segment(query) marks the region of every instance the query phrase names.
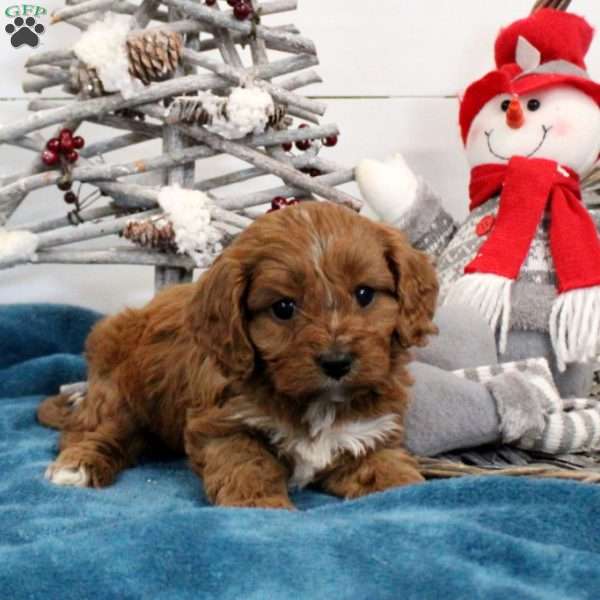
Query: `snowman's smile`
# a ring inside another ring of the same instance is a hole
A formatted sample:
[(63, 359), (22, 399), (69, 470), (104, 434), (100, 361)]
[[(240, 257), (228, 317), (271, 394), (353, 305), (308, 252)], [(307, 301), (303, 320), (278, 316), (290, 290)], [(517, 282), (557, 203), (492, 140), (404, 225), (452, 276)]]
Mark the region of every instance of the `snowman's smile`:
[[(551, 126), (547, 127), (545, 125), (541, 125), (543, 133), (541, 139), (535, 148), (530, 153), (526, 154), (526, 158), (529, 158), (533, 156), (540, 150), (544, 143), (546, 139), (548, 133), (552, 128)], [(511, 156), (503, 156), (498, 153), (494, 151), (491, 141), (491, 137), (494, 130), (492, 129), (485, 132), (488, 148), (491, 154), (500, 159), (506, 161), (510, 160)]]

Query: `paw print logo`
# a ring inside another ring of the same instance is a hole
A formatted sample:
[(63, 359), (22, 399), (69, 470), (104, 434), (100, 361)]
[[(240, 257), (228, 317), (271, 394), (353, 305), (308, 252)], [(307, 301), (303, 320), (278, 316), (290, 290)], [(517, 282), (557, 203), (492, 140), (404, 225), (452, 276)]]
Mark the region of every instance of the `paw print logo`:
[(45, 32), (45, 27), (41, 24), (37, 24), (35, 19), (30, 16), (25, 20), (21, 17), (16, 17), (12, 23), (6, 25), (5, 30), (7, 34), (11, 35), (10, 41), (13, 47), (17, 48), (25, 44), (35, 48), (39, 42), (39, 36)]

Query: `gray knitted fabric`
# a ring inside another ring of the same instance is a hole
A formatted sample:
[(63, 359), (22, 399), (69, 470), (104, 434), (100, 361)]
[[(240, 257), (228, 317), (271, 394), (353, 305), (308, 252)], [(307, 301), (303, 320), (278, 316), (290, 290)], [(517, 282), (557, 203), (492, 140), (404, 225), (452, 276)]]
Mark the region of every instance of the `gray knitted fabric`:
[[(440, 277), (441, 297), (444, 298), (450, 286), (464, 274), (464, 267), (475, 258), (481, 246), (487, 239), (487, 235), (479, 236), (476, 232), (477, 225), (484, 218), (489, 216), (496, 217), (498, 211), (499, 197), (494, 197), (471, 212), (440, 256), (438, 262), (438, 269)], [(518, 280), (537, 284), (554, 285), (556, 280), (553, 263), (548, 242), (548, 219), (543, 219), (538, 227), (527, 257), (522, 267)]]
[(546, 359), (532, 359), (455, 371), (455, 375), (486, 385), (496, 401), (503, 441), (528, 450), (535, 450), (551, 454), (558, 454), (600, 449), (600, 401), (593, 399), (561, 399), (555, 385)]
[[(407, 231), (411, 240), (416, 247), (437, 257), (437, 266), (440, 283), (440, 300), (443, 301), (451, 285), (463, 276), (465, 266), (474, 258), (487, 237), (478, 235), (476, 230), (479, 222), (487, 216), (497, 217), (499, 196), (492, 198), (471, 212), (463, 224), (457, 225), (443, 208), (440, 199), (420, 180), (417, 196), (411, 209), (402, 224)], [(510, 329), (547, 331), (551, 309), (556, 296), (556, 275), (550, 250), (548, 236), (549, 220), (546, 216), (539, 225), (518, 279), (512, 287)], [(600, 222), (600, 213), (592, 211), (592, 216)]]

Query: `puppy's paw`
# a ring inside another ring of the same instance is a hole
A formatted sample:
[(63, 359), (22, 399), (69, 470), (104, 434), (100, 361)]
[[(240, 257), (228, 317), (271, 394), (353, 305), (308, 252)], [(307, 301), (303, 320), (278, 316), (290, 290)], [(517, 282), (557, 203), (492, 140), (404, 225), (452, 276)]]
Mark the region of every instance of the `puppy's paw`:
[(76, 467), (65, 466), (55, 462), (49, 465), (45, 472), (44, 477), (53, 484), (61, 486), (86, 487), (91, 487), (91, 477), (89, 472), (85, 465), (80, 465)]
[(389, 489), (423, 482), (424, 478), (415, 468), (410, 465), (405, 465), (401, 464), (394, 468), (384, 469), (370, 468), (360, 472), (352, 489), (346, 497), (351, 498), (359, 497), (373, 493), (385, 491)]
[(223, 507), (275, 509), (296, 510), (296, 509), (290, 499), (284, 496), (270, 496), (266, 497), (238, 498), (228, 498), (226, 497), (218, 500), (217, 505)]
[(81, 453), (75, 446), (62, 451), (55, 462), (50, 464), (45, 474), (46, 479), (57, 485), (80, 487), (90, 487), (99, 488), (108, 486), (113, 482), (118, 470), (110, 460), (98, 453)]
[(67, 406), (72, 410), (79, 408), (85, 399), (85, 394), (81, 392), (74, 392), (68, 396), (67, 401)]
[(365, 457), (359, 462), (351, 466), (346, 466), (332, 473), (323, 483), (324, 488), (335, 495), (349, 499), (356, 498), (397, 487), (423, 482), (425, 478), (418, 472), (415, 461), (402, 450), (384, 449)]

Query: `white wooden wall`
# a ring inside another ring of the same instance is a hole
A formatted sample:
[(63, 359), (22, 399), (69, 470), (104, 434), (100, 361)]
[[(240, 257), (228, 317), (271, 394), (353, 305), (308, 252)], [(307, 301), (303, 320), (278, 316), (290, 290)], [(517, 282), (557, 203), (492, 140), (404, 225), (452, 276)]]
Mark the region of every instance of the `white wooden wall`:
[[(451, 212), (458, 217), (465, 215), (468, 169), (462, 153), (457, 124), (457, 95), (468, 83), (484, 74), (492, 67), (494, 38), (500, 27), (528, 14), (534, 0), (300, 0), (299, 11), (269, 18), (270, 22), (294, 23), (316, 43), (321, 61), (319, 70), (325, 82), (309, 89), (310, 93), (328, 102), (329, 108), (325, 121), (339, 123), (342, 133), (339, 145), (323, 155), (344, 164), (355, 165), (362, 157), (383, 157), (398, 150), (405, 155), (410, 165), (427, 179), (444, 197)], [(122, 266), (28, 266), (0, 272), (0, 302), (63, 302), (87, 306), (103, 311), (115, 311), (126, 305), (140, 305), (152, 296), (153, 269)], [(0, 122), (8, 122), (23, 115), (28, 98), (20, 89), (24, 61), (34, 51), (28, 47), (13, 49), (3, 28), (9, 21), (5, 17), (0, 32)], [(49, 188), (31, 195), (16, 215), (14, 222), (64, 213), (65, 208), (57, 188)], [(47, 50), (61, 48), (75, 41), (76, 31), (65, 25), (48, 26), (48, 18), (41, 21), (48, 28), (39, 47)], [(29, 162), (31, 153), (0, 146), (0, 176), (22, 170)], [(596, 0), (573, 0), (572, 10), (584, 15), (594, 25), (600, 25), (600, 3)], [(588, 57), (589, 71), (600, 80), (600, 42), (596, 41)], [(90, 143), (99, 132), (89, 125), (82, 132)], [(51, 10), (62, 5), (61, 0), (48, 0), (40, 4)], [(140, 145), (148, 155), (157, 153), (157, 145)], [(125, 158), (117, 152), (109, 156), (112, 161)], [(226, 166), (221, 158), (217, 168)]]

